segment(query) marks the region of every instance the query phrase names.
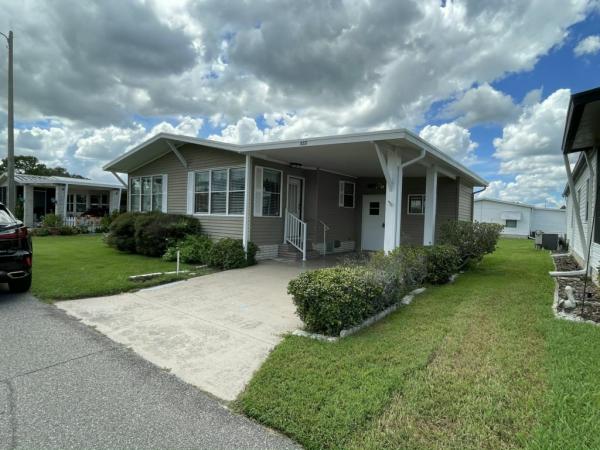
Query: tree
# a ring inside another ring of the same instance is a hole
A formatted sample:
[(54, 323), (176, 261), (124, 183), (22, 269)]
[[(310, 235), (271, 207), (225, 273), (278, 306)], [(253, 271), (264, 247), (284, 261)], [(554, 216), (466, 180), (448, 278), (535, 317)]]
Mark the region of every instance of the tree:
[[(82, 176), (69, 173), (64, 167), (49, 167), (39, 161), (37, 157), (33, 156), (17, 155), (19, 156), (15, 156), (15, 173), (20, 174), (47, 176), (57, 176), (70, 177), (84, 179)], [(7, 171), (7, 158), (4, 158), (0, 163), (0, 175), (4, 175)]]

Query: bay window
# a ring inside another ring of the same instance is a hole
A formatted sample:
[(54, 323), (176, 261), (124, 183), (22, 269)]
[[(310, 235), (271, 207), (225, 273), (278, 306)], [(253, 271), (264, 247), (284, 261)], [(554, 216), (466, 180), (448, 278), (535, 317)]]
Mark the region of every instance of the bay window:
[(211, 169), (190, 173), (190, 185), (193, 190), (190, 196), (193, 208), (187, 211), (196, 214), (223, 215), (243, 215), (244, 211), (245, 183), (245, 168), (225, 168), (223, 169)]

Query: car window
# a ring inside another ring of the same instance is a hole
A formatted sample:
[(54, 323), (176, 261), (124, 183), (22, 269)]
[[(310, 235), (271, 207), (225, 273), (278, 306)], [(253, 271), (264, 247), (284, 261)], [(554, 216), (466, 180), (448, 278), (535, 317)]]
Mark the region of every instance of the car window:
[(0, 206), (0, 226), (12, 225), (17, 222), (16, 221), (16, 220), (5, 207)]

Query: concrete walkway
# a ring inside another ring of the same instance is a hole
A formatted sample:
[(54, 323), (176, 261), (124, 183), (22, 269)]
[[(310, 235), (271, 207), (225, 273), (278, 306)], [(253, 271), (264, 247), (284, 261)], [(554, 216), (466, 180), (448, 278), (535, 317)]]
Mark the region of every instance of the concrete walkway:
[(140, 449), (144, 448), (185, 449), (283, 449), (300, 448), (288, 439), (242, 416), (232, 413), (218, 401), (141, 358), (133, 352), (68, 316), (53, 306), (43, 304), (25, 294), (17, 295), (0, 292), (0, 449)]
[(224, 400), (234, 400), (283, 335), (301, 326), (291, 299), (287, 294), (288, 281), (307, 268), (331, 265), (335, 260), (321, 259), (304, 264), (268, 261), (249, 268), (221, 272), (155, 288), (113, 296), (60, 302), (57, 306), (73, 316), (94, 327), (115, 341), (130, 347), (141, 356), (160, 367), (166, 368), (183, 380)]

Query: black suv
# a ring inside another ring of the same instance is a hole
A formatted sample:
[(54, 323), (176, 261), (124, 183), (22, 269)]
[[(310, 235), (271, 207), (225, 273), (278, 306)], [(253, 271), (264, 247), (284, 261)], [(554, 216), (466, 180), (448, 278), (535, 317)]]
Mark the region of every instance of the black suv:
[(32, 244), (27, 228), (22, 222), (15, 218), (11, 212), (0, 202), (0, 282), (8, 283), (11, 292), (24, 292), (30, 289), (32, 278)]

